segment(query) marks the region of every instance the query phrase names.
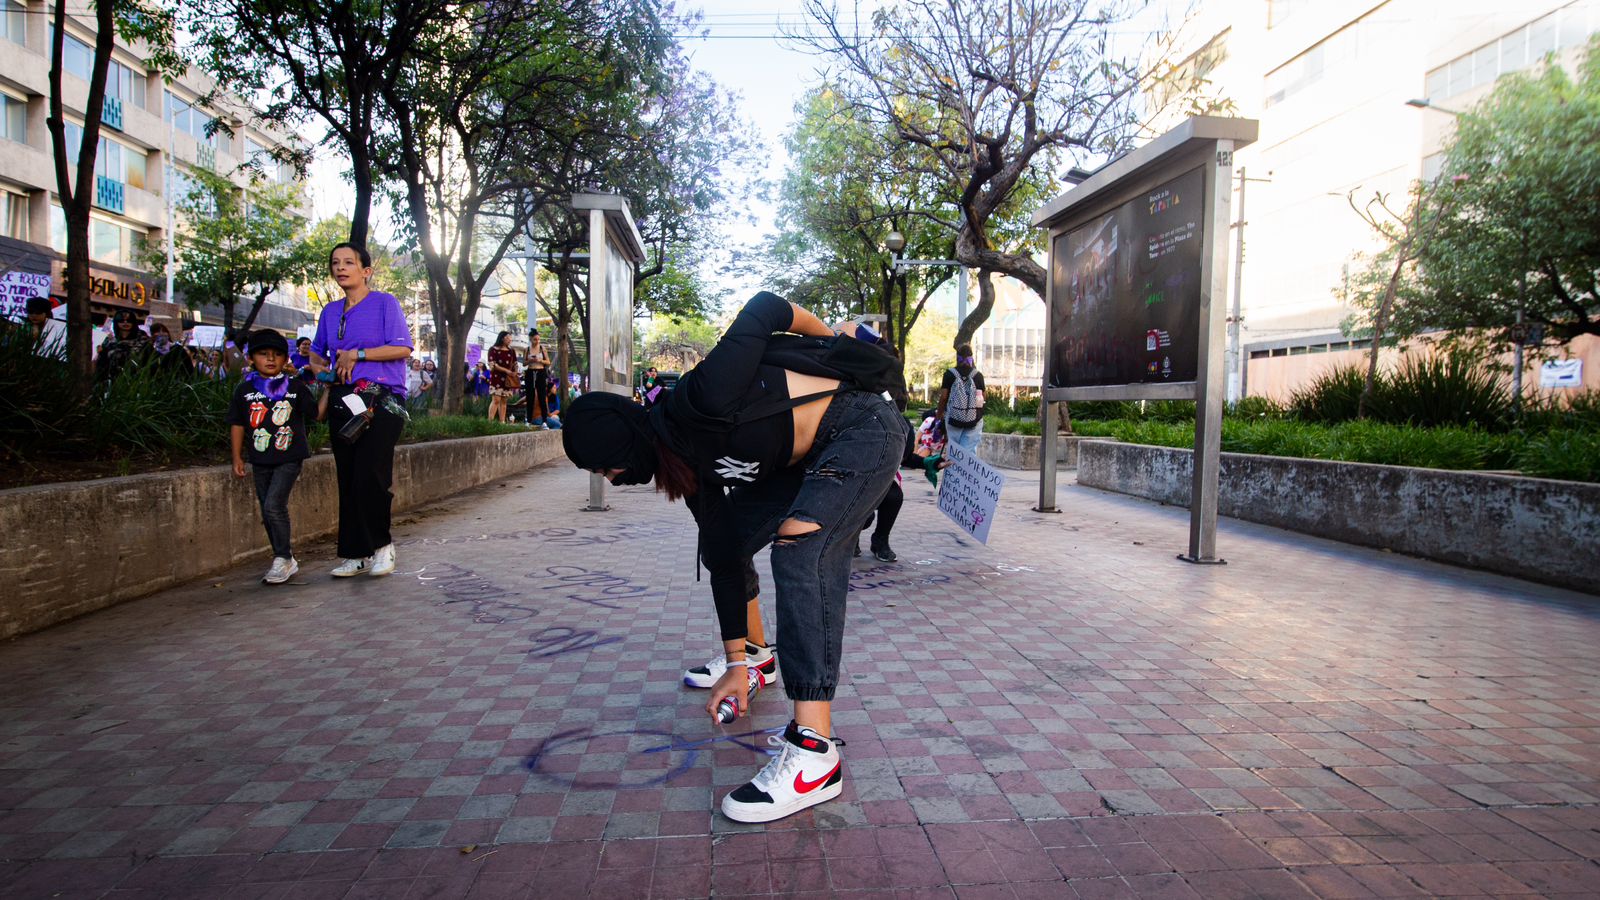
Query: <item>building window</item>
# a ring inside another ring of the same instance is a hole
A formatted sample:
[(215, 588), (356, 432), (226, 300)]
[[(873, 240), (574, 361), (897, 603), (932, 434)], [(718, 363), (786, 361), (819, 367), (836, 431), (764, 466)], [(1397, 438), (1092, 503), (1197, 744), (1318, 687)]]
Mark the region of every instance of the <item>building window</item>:
[(20, 143), (27, 143), (26, 126), (27, 106), (26, 102), (0, 92), (0, 137)]
[(194, 137), (201, 145), (216, 147), (216, 135), (208, 133), (214, 120), (211, 116), (169, 92), (167, 92), (167, 118), (174, 123), (176, 130), (184, 132)]
[(1600, 0), (1577, 0), (1430, 71), (1426, 76), (1424, 90), (1430, 100), (1443, 100), (1494, 82), (1500, 75), (1520, 70), (1539, 63), (1550, 53), (1585, 44), (1591, 35), (1600, 30)]
[(109, 65), (107, 80), (107, 93), (120, 99), (125, 103), (145, 109), (147, 96), (147, 80), (144, 74), (113, 60)]
[(8, 191), (0, 191), (0, 229), (4, 236), (22, 241), (28, 241), (28, 212), (29, 202), (26, 196)]
[(25, 45), (26, 40), (26, 13), (25, 8), (14, 0), (0, 0), (0, 36), (15, 43)]
[(1355, 22), (1343, 28), (1267, 75), (1265, 79), (1266, 98), (1264, 105), (1269, 108), (1321, 81), (1330, 72), (1359, 57), (1359, 38), (1362, 22)]
[(68, 32), (63, 39), (63, 67), (66, 72), (74, 75), (87, 82), (91, 79), (94, 52), (92, 47)]
[(1293, 15), (1311, 6), (1311, 0), (1268, 0), (1268, 29), (1275, 28)]
[[(131, 267), (135, 265), (135, 255), (139, 250), (145, 233), (97, 215), (90, 217), (90, 255), (92, 260), (105, 264)], [(66, 253), (67, 233), (66, 220), (62, 206), (51, 203), (51, 246), (59, 253)]]
[[(147, 153), (142, 149), (127, 146), (102, 135), (97, 146), (95, 165), (96, 174), (133, 187), (144, 189), (147, 183)], [(68, 122), (65, 127), (66, 148), (70, 165), (77, 165), (83, 136), (82, 127), (76, 123)]]

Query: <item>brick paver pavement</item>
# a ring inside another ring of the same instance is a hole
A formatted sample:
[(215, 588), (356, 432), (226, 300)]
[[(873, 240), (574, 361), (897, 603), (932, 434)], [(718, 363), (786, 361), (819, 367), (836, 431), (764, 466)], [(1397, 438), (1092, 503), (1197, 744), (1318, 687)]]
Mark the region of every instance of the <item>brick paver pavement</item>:
[(1015, 472), (986, 549), (938, 517), (927, 484), (907, 478), (907, 506), (893, 540), (900, 563), (857, 562), (836, 730), (848, 743), (843, 798), (768, 827), (738, 826), (713, 813), (713, 802), (764, 762), (765, 737), (788, 720), (780, 690), (758, 699), (753, 719), (719, 730), (677, 676), (715, 649), (707, 584), (695, 582), (690, 516), (639, 488), (612, 492), (614, 512), (583, 514), (584, 476), (560, 464), (469, 493), (403, 521), (399, 573), (387, 579), (329, 580), (326, 547), (312, 553), (303, 584), (268, 590), (245, 568), (0, 646), (0, 893), (7, 897), (689, 897), (803, 893), (893, 897), (1600, 895), (1600, 606), (1580, 595), (1227, 521), (1218, 543), (1230, 566), (1192, 568), (1173, 559), (1186, 534), (1186, 512), (1065, 485), (1062, 516), (1032, 514), (1029, 476)]

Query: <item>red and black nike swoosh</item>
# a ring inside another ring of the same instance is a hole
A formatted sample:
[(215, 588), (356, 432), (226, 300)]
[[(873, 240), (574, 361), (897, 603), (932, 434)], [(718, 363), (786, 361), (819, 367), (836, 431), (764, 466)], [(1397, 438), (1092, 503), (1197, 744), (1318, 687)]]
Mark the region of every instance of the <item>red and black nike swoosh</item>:
[(842, 764), (842, 759), (825, 775), (814, 781), (806, 781), (802, 772), (797, 773), (793, 785), (796, 792), (800, 794), (808, 793), (821, 786), (828, 781), (839, 771)]

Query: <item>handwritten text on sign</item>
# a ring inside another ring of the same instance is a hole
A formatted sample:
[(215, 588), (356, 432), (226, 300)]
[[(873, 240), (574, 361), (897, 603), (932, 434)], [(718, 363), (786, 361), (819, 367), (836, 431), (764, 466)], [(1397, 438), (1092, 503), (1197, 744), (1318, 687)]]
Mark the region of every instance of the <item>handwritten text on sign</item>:
[(12, 271), (0, 276), (0, 318), (20, 321), (25, 317), (27, 301), (34, 297), (49, 297), (52, 281), (50, 275)]
[(938, 499), (938, 508), (949, 518), (979, 541), (987, 544), (989, 532), (1004, 481), (1004, 475), (979, 459), (970, 451), (950, 441), (946, 446), (945, 454), (951, 465), (943, 470)]

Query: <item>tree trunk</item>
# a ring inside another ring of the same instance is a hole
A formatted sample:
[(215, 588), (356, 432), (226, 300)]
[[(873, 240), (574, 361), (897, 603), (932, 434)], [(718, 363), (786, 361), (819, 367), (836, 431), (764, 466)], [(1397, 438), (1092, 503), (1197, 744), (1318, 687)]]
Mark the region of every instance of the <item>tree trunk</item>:
[(80, 395), (87, 398), (93, 386), (94, 371), (89, 283), (89, 220), (95, 185), (95, 163), (98, 149), (107, 75), (115, 37), (116, 0), (103, 0), (95, 5), (97, 35), (75, 177), (69, 180), (62, 89), (66, 0), (57, 0), (52, 15), (51, 66), (48, 76), (50, 94), (47, 124), (51, 135), (57, 189), (67, 226), (67, 248), (65, 272), (68, 311), (67, 359)]
[(1375, 384), (1381, 342), (1397, 291), (1398, 284), (1404, 266), (1408, 260), (1409, 239), (1401, 244), (1395, 268), (1388, 282), (1377, 314), (1374, 319), (1374, 326), (1363, 389), (1358, 401), (1357, 418), (1364, 420)]
[(977, 304), (969, 313), (965, 321), (960, 324), (953, 342), (953, 347), (971, 343), (976, 332), (991, 314), (996, 298), (996, 293), (992, 280), (993, 270), (980, 268), (978, 274), (979, 299)]
[(441, 413), (448, 415), (459, 415), (463, 412), (465, 382), (463, 368), (465, 364), (466, 334), (457, 334), (454, 330), (441, 331), (436, 323), (436, 336), (435, 352), (438, 358), (438, 388), (441, 392)]
[(240, 332), (249, 333), (252, 329), (257, 318), (267, 299), (273, 291), (273, 287), (268, 287), (260, 292), (253, 302), (249, 312), (240, 327)]
[(358, 246), (366, 247), (369, 231), (371, 201), (373, 192), (373, 181), (368, 154), (352, 146), (352, 178), (355, 189), (355, 199), (351, 214), (350, 242)]
[(555, 334), (557, 346), (557, 373), (558, 377), (557, 394), (564, 423), (567, 404), (567, 386), (569, 382), (571, 355), (570, 319), (572, 306), (569, 302), (570, 251), (564, 255), (562, 268), (558, 276), (558, 307), (555, 324)]

